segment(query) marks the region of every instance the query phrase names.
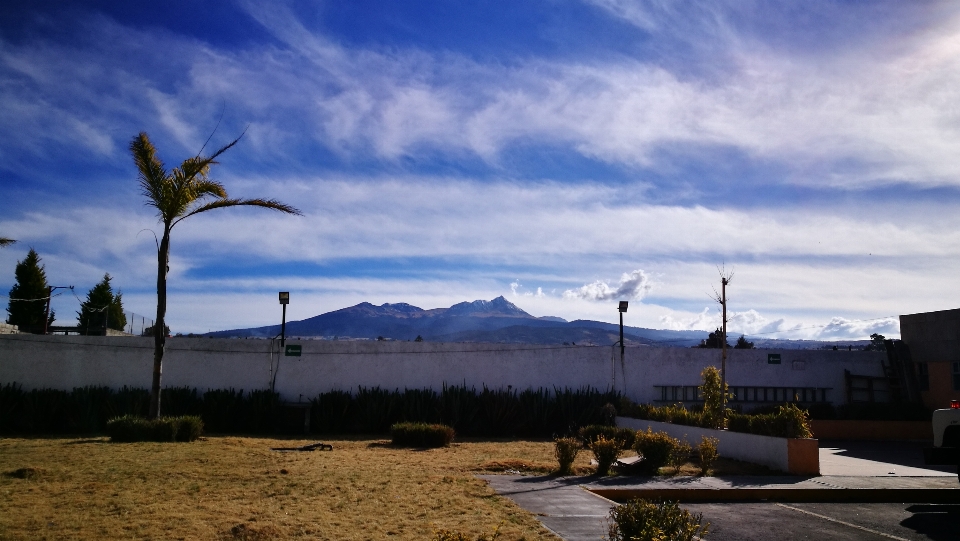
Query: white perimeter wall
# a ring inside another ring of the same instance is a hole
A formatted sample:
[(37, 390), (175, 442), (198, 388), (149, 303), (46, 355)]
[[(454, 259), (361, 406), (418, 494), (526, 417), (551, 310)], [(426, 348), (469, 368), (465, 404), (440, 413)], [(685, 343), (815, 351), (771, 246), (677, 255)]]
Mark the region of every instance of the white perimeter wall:
[[(620, 365), (619, 350), (610, 347), (414, 342), (287, 341), (302, 346), (302, 357), (281, 357), (275, 386), (284, 401), (314, 398), (318, 393), (335, 389), (354, 391), (360, 386), (393, 389), (418, 388), (441, 389), (444, 384), (496, 388), (579, 388), (585, 386), (606, 389), (613, 385), (637, 403), (656, 400), (654, 385), (699, 385), (702, 367), (721, 364), (719, 349), (627, 347), (624, 365)], [(153, 338), (18, 335), (0, 335), (0, 384), (19, 383), (24, 389), (45, 388), (70, 389), (89, 385), (151, 387)], [(856, 375), (882, 376), (882, 352), (807, 350), (728, 350), (728, 383), (733, 386), (829, 387), (828, 399), (837, 404), (844, 402), (844, 369)], [(163, 386), (190, 386), (200, 390), (230, 388), (249, 390), (270, 388), (271, 371), (270, 340), (169, 338), (163, 364)], [(767, 353), (781, 353), (782, 365), (767, 364)]]

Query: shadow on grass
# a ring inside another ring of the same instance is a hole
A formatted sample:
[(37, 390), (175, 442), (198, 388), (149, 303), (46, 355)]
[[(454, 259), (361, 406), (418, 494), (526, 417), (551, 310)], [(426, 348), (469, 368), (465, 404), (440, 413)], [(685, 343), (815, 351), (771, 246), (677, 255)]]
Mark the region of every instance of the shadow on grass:
[(104, 444), (111, 443), (109, 437), (104, 436), (102, 437), (98, 437), (81, 439), (65, 442), (64, 445), (94, 444)]

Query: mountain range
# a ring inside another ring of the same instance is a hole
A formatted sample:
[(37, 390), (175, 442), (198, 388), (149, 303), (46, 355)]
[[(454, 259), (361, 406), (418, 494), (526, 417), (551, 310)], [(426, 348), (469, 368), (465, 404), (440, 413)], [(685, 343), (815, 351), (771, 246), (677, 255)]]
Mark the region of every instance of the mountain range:
[[(611, 345), (619, 341), (619, 325), (589, 320), (567, 321), (558, 317), (534, 317), (501, 296), (489, 301), (481, 300), (459, 303), (447, 308), (425, 309), (405, 303), (388, 303), (377, 306), (367, 302), (286, 324), (286, 336), (291, 337), (338, 339), (364, 339), (415, 340), (418, 336), (427, 341), (548, 344)], [(624, 341), (626, 345), (647, 345), (685, 347), (696, 345), (709, 334), (704, 331), (659, 330), (624, 326)], [(228, 338), (271, 338), (280, 334), (280, 324), (262, 327), (211, 332), (204, 336)], [(796, 349), (822, 347), (823, 342), (762, 339), (758, 346)]]

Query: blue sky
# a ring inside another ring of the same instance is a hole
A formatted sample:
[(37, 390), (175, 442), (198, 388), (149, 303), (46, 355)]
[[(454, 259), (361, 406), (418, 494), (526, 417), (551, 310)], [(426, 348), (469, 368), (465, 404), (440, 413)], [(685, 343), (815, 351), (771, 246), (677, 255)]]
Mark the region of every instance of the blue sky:
[[(273, 197), (303, 209), (303, 218), (244, 208), (196, 216), (173, 230), (169, 322), (175, 333), (273, 324), (279, 316), (276, 291), (291, 290), (288, 318), (299, 319), (362, 302), (407, 302), (428, 308), (503, 295), (531, 314), (616, 321), (616, 300), (632, 299), (627, 323), (654, 328), (711, 329), (720, 321), (712, 290), (719, 285), (718, 265), (735, 274), (729, 292), (733, 331), (787, 338), (864, 338), (874, 331), (898, 337), (897, 314), (955, 308), (959, 297), (960, 199), (960, 7), (953, 2), (567, 1), (366, 1), (173, 3), (144, 6), (128, 2), (4, 2), (0, 12), (0, 234), (21, 242), (0, 252), (0, 290), (10, 290), (15, 264), (33, 246), (40, 254), (53, 285), (75, 285), (81, 297), (107, 271), (124, 294), (125, 308), (150, 316), (155, 309), (155, 244), (156, 219), (140, 195), (127, 144), (138, 131), (148, 132), (168, 166), (196, 153), (216, 127), (212, 147), (247, 132), (213, 172), (234, 197)], [(54, 299), (60, 323), (69, 324), (79, 304), (71, 294)]]

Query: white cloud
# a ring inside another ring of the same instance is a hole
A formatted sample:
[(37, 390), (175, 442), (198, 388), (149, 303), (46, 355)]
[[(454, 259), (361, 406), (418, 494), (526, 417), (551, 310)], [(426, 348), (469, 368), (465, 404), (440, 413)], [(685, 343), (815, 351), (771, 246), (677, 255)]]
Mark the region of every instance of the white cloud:
[(575, 289), (567, 290), (563, 293), (563, 298), (577, 298), (597, 301), (618, 300), (640, 300), (651, 290), (651, 283), (647, 274), (641, 268), (629, 273), (624, 273), (621, 277), (617, 287), (611, 287), (607, 282), (600, 280), (587, 284)]
[(707, 330), (712, 331), (718, 326), (721, 318), (719, 314), (712, 314), (710, 307), (705, 307), (702, 311), (691, 317), (678, 317), (674, 314), (665, 314), (659, 317), (659, 322), (662, 328), (670, 330)]
[(900, 333), (899, 320), (894, 318), (885, 318), (871, 321), (857, 320), (851, 320), (841, 317), (834, 317), (826, 325), (812, 333), (812, 338), (820, 340), (853, 339), (863, 339), (875, 333), (890, 337)]
[[(226, 51), (164, 33), (149, 35), (97, 17), (86, 22), (90, 40), (82, 46), (5, 44), (0, 59), (1, 99), (12, 118), (0, 132), (4, 150), (40, 152), (51, 137), (103, 153), (123, 154), (128, 133), (118, 138), (116, 125), (158, 126), (187, 149), (206, 137), (194, 128), (197, 118), (215, 119), (220, 109), (209, 104), (226, 101), (232, 117), (253, 123), (258, 149), (283, 159), (289, 145), (309, 139), (351, 157), (371, 152), (386, 160), (418, 155), (423, 148), (478, 155), (496, 164), (502, 150), (520, 142), (568, 146), (587, 156), (618, 164), (647, 166), (670, 171), (661, 150), (672, 147), (687, 159), (704, 147), (735, 148), (749, 156), (785, 165), (791, 172), (770, 182), (799, 182), (828, 186), (866, 186), (895, 181), (928, 185), (958, 185), (960, 166), (952, 154), (960, 141), (960, 113), (951, 106), (960, 99), (960, 67), (953, 61), (960, 50), (960, 18), (946, 14), (925, 22), (927, 31), (889, 35), (889, 44), (879, 50), (874, 43), (846, 42), (846, 49), (805, 56), (761, 46), (745, 47), (723, 22), (717, 22), (717, 42), (734, 59), (722, 75), (706, 81), (671, 71), (658, 62), (625, 58), (585, 61), (523, 59), (509, 65), (487, 64), (448, 53), (399, 48), (388, 52), (346, 48), (305, 27), (291, 11), (279, 6), (262, 7), (249, 3), (249, 12), (285, 45)], [(674, 7), (605, 2), (608, 8), (646, 28)], [(109, 50), (148, 55), (149, 63), (122, 56), (105, 61), (104, 41), (117, 44)], [(711, 19), (717, 10), (704, 8), (703, 19)], [(158, 66), (153, 72), (143, 72), (143, 65)]]

